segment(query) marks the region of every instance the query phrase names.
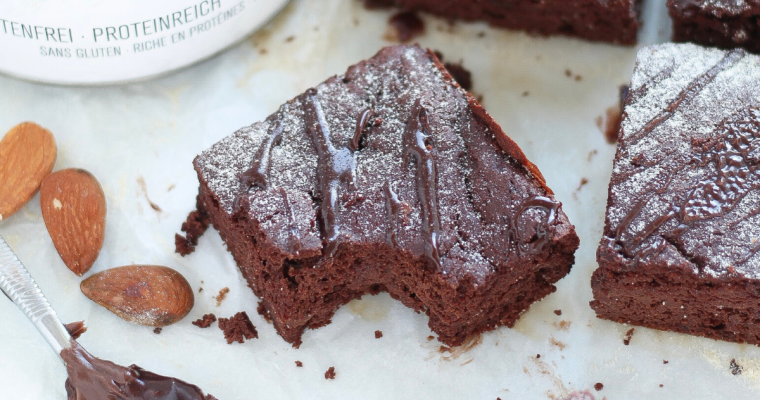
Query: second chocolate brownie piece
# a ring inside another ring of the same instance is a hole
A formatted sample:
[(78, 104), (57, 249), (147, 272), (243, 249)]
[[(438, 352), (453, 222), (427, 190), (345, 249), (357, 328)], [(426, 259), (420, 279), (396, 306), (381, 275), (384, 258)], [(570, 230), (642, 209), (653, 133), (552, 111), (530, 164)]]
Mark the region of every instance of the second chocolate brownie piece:
[(668, 44), (642, 49), (639, 53), (624, 111), (624, 118), (610, 185), (604, 234), (597, 255), (599, 267), (592, 276), (594, 300), (591, 304), (599, 317), (620, 322), (732, 341), (760, 344), (760, 155), (760, 59), (741, 50), (724, 51), (687, 44)]
[(474, 0), (364, 0), (369, 5), (375, 6), (384, 5), (401, 7), (406, 10), (429, 12), (443, 17), (470, 21), (479, 20), (487, 21), (491, 25), (545, 35), (564, 35), (599, 41), (630, 45), (634, 45), (640, 24), (638, 18), (641, 0), (493, 0), (486, 1)]
[(673, 40), (677, 42), (693, 42), (699, 44), (727, 49), (741, 47), (755, 53), (760, 52), (760, 26), (758, 22), (760, 18), (760, 1), (754, 0), (668, 0), (669, 14), (673, 21)]

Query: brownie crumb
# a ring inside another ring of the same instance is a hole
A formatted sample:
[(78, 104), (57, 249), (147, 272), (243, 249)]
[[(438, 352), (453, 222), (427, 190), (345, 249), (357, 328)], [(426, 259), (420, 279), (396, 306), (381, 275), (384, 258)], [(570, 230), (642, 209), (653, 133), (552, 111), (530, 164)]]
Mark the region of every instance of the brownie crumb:
[(298, 361), (295, 361), (296, 366), (299, 367), (303, 367), (303, 363), (302, 362), (297, 360)]
[(743, 367), (736, 363), (735, 359), (732, 359), (730, 363), (730, 369), (732, 374), (735, 375), (741, 375), (743, 370)]
[(200, 287), (198, 291), (198, 293), (202, 293), (204, 289), (202, 288), (204, 287)]
[(270, 315), (263, 302), (259, 300), (257, 309), (257, 313), (263, 317), (268, 324), (272, 324), (272, 319)]
[(582, 79), (583, 79), (581, 75), (575, 75), (574, 78), (575, 81), (578, 82), (582, 81)]
[(227, 294), (231, 291), (228, 287), (224, 287), (219, 291), (218, 295), (213, 297), (213, 298), (217, 300), (217, 302), (216, 306), (219, 307), (226, 298)]
[(594, 386), (594, 389), (597, 391), (601, 391), (603, 389), (604, 385), (601, 383), (597, 382)]
[(153, 331), (153, 333), (157, 334), (161, 334), (162, 330), (162, 328), (160, 327), (156, 327)]
[(426, 338), (428, 339), (426, 340), (431, 341), (435, 339), (435, 337), (431, 335)]
[(286, 39), (286, 42), (292, 42), (295, 38), (295, 36), (291, 35), (292, 36), (288, 36)]
[(407, 42), (418, 36), (422, 35), (426, 29), (423, 21), (415, 12), (401, 12), (393, 15), (388, 21), (390, 26), (392, 27), (393, 33), (388, 35), (387, 39), (397, 40), (403, 43)]
[(486, 33), (482, 31), (478, 33), (477, 36), (478, 38), (482, 38), (486, 36)]
[(659, 384), (659, 387), (662, 388), (663, 386), (663, 384)]
[(525, 91), (522, 93), (522, 97), (528, 97), (529, 95), (529, 91)]
[(78, 339), (81, 335), (87, 331), (87, 327), (84, 325), (84, 321), (80, 321), (76, 322), (69, 323), (64, 325), (66, 329), (70, 335), (74, 340)]
[(259, 337), (256, 329), (245, 312), (237, 312), (232, 318), (218, 318), (218, 327), (223, 331), (228, 344), (232, 344), (235, 340), (239, 343), (244, 343), (244, 339), (250, 340)]
[(539, 354), (537, 354), (536, 357), (538, 359), (540, 359), (541, 355)]
[(560, 309), (556, 309), (558, 310), (554, 310), (554, 314), (558, 316), (561, 316), (562, 314), (562, 310)]
[(325, 379), (327, 379), (334, 380), (336, 376), (335, 369), (334, 367), (329, 367), (329, 368), (325, 373)]
[(191, 212), (181, 227), (181, 231), (186, 233), (185, 236), (178, 234), (175, 235), (175, 252), (179, 254), (183, 257), (194, 252), (200, 238), (209, 227), (210, 216), (205, 211), (201, 204), (197, 202), (197, 210)]
[(192, 322), (192, 324), (200, 328), (207, 328), (211, 326), (211, 324), (217, 320), (216, 316), (212, 313), (211, 314), (207, 314), (203, 315), (203, 317), (197, 320)]
[(468, 91), (471, 90), (473, 85), (471, 72), (463, 66), (460, 61), (460, 63), (444, 63), (444, 65), (447, 70), (461, 87)]
[(623, 342), (625, 346), (629, 345), (632, 337), (635, 330), (635, 328), (631, 328), (626, 332)]
[(566, 77), (572, 77), (572, 75), (573, 75), (571, 70), (570, 69), (566, 69), (565, 72), (564, 71)]
[(375, 338), (378, 339), (383, 337), (383, 335), (382, 331), (378, 330), (376, 330), (375, 333)]
[(663, 364), (667, 364), (670, 362), (667, 360), (663, 360)]

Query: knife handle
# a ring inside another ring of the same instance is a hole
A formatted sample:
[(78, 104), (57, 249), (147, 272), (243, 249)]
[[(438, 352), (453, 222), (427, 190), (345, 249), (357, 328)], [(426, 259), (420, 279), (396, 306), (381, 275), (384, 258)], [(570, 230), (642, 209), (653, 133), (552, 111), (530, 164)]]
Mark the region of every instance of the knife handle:
[(43, 294), (30, 274), (2, 237), (0, 235), (0, 288), (21, 310), (34, 325), (53, 349), (59, 356), (63, 349), (71, 347), (72, 338)]

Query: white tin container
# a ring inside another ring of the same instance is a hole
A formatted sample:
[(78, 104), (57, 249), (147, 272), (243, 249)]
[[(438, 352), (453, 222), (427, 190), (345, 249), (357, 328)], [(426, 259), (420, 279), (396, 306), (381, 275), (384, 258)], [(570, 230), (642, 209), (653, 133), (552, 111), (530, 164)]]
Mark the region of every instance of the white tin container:
[(66, 1), (46, 0), (1, 0), (0, 5), (0, 72), (26, 79), (40, 82), (71, 85), (99, 85), (127, 82), (154, 76), (184, 67), (214, 55), (242, 39), (265, 23), (285, 6), (288, 0), (73, 0)]

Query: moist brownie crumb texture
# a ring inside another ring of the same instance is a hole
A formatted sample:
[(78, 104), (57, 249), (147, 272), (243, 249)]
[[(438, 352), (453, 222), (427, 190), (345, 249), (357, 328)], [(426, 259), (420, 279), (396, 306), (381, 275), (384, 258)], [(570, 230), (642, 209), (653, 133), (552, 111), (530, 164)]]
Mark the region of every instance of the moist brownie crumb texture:
[(215, 315), (213, 313), (209, 314), (206, 314), (201, 318), (192, 322), (192, 324), (200, 328), (207, 328), (211, 326), (217, 319)]
[(250, 287), (261, 300), (259, 312), (271, 320), (280, 336), (298, 347), (304, 329), (326, 325), (339, 306), (365, 294), (386, 291), (406, 305), (429, 316), (429, 324), (444, 344), (460, 345), (466, 337), (502, 325), (511, 326), (530, 304), (555, 290), (554, 283), (569, 272), (578, 244), (577, 234), (538, 171), (471, 95), (460, 88), (433, 54), (416, 46), (399, 46), (382, 49), (376, 56), (349, 68), (345, 75), (334, 77), (288, 102), (264, 121), (237, 131), (198, 156), (194, 162), (201, 183), (198, 204), (224, 239)]
[(639, 25), (638, 16), (642, 0), (491, 0), (487, 1), (467, 0), (364, 0), (368, 8), (373, 8), (398, 6), (407, 11), (425, 11), (447, 18), (460, 19), (468, 21), (481, 20), (487, 21), (491, 25), (545, 35), (559, 34), (578, 37), (590, 40), (629, 44), (635, 44)]
[(233, 317), (227, 318), (218, 318), (218, 326), (223, 332), (228, 344), (232, 344), (235, 340), (239, 343), (244, 343), (244, 339), (250, 340), (251, 339), (258, 338), (258, 333), (255, 327), (250, 320), (246, 312), (238, 312)]
[(667, 44), (643, 49), (638, 57), (628, 98), (610, 185), (604, 233), (597, 255), (599, 267), (592, 276), (594, 300), (591, 304), (599, 317), (621, 322), (733, 341), (760, 344), (760, 205), (760, 59), (741, 50), (725, 51), (686, 44)]
[(755, 53), (760, 52), (760, 26), (758, 22), (760, 15), (760, 3), (756, 0), (668, 0), (669, 13), (673, 22), (673, 40), (679, 42), (692, 42), (708, 46), (714, 46), (726, 49), (741, 47)]

